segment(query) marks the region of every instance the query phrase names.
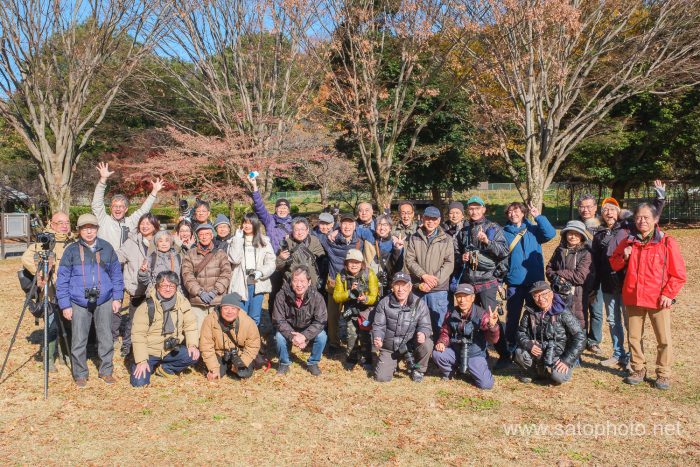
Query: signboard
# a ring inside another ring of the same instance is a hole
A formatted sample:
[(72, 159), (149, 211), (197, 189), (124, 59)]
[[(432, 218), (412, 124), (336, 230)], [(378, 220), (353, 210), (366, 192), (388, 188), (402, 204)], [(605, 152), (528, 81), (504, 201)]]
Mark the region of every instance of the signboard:
[(27, 237), (30, 235), (29, 228), (29, 214), (23, 213), (9, 213), (4, 215), (3, 222), (3, 235), (5, 238), (18, 237)]

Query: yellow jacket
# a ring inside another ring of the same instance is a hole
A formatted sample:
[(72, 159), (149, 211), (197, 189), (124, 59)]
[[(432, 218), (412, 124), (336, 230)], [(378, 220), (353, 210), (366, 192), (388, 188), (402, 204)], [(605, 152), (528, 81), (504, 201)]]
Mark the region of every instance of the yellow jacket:
[[(367, 296), (367, 301), (363, 304), (370, 306), (376, 304), (379, 293), (379, 286), (378, 279), (373, 270), (368, 269), (367, 284), (368, 291), (364, 294)], [(343, 304), (349, 300), (349, 290), (347, 287), (346, 281), (342, 280), (340, 272), (336, 276), (333, 297), (334, 301), (339, 304)], [(365, 274), (365, 270), (361, 270), (356, 277), (359, 278)]]

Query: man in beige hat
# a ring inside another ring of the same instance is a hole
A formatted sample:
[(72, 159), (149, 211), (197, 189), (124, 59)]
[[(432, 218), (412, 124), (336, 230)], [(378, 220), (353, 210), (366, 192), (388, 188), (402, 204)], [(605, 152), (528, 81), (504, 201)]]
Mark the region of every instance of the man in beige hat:
[(86, 348), (91, 324), (94, 316), (100, 362), (98, 377), (108, 384), (113, 384), (116, 380), (112, 377), (114, 348), (111, 329), (112, 314), (120, 311), (124, 290), (124, 286), (121, 268), (115, 251), (107, 241), (97, 238), (98, 228), (98, 219), (92, 214), (82, 214), (77, 221), (79, 240), (69, 245), (65, 250), (58, 269), (56, 284), (56, 299), (65, 319), (72, 321), (72, 332), (71, 353), (73, 376), (77, 387), (82, 388), (86, 386), (88, 375)]

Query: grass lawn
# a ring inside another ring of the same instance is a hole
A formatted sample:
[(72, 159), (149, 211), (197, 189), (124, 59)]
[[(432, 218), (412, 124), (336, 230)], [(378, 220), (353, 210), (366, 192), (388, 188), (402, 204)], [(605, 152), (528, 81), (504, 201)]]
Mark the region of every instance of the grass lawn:
[[(375, 383), (359, 368), (352, 372), (344, 371), (339, 360), (322, 360), (322, 376), (314, 379), (297, 360), (287, 378), (277, 378), (273, 371), (259, 371), (245, 383), (229, 379), (211, 384), (200, 374), (192, 372), (170, 382), (154, 377), (151, 387), (137, 390), (129, 387), (127, 370), (121, 360), (115, 359), (117, 384), (109, 387), (97, 379), (97, 368), (91, 363), (87, 389), (75, 390), (68, 368), (61, 366), (50, 377), (50, 399), (43, 401), (43, 369), (36, 356), (42, 328), (25, 316), (0, 389), (0, 464), (247, 464), (251, 465), (314, 464), (330, 465), (367, 464), (553, 464), (700, 464), (700, 317), (697, 297), (700, 293), (700, 230), (675, 230), (670, 232), (679, 239), (688, 268), (688, 281), (674, 309), (673, 333), (675, 358), (673, 388), (665, 393), (644, 384), (634, 388), (623, 384), (620, 373), (597, 366), (599, 358), (585, 353), (571, 383), (560, 387), (519, 383), (514, 369), (497, 375), (495, 388), (485, 393), (460, 380), (444, 382), (432, 373), (420, 384), (412, 383), (404, 372), (387, 385)], [(15, 279), (20, 260), (0, 261), (0, 350), (3, 358), (15, 327), (23, 297)], [(645, 341), (651, 376), (655, 359), (655, 340), (648, 324)], [(540, 433), (508, 432), (542, 424)], [(610, 355), (610, 337), (605, 325), (603, 349)], [(548, 258), (556, 243), (546, 245)]]

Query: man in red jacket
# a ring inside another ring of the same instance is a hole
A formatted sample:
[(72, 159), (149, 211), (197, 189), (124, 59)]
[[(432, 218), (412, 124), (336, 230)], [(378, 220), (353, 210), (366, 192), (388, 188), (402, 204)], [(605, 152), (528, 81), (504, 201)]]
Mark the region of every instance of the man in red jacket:
[(671, 330), (671, 307), (686, 280), (686, 269), (677, 243), (674, 239), (660, 231), (657, 226), (659, 218), (657, 209), (652, 204), (642, 203), (636, 209), (634, 217), (637, 234), (621, 241), (610, 258), (612, 270), (619, 271), (626, 268), (626, 274), (622, 292), (622, 297), (628, 316), (628, 329), (632, 372), (624, 381), (629, 384), (635, 385), (644, 381), (646, 376), (646, 364), (642, 343), (644, 324), (648, 314), (657, 340), (657, 362), (655, 387), (659, 389), (669, 389), (672, 363)]

